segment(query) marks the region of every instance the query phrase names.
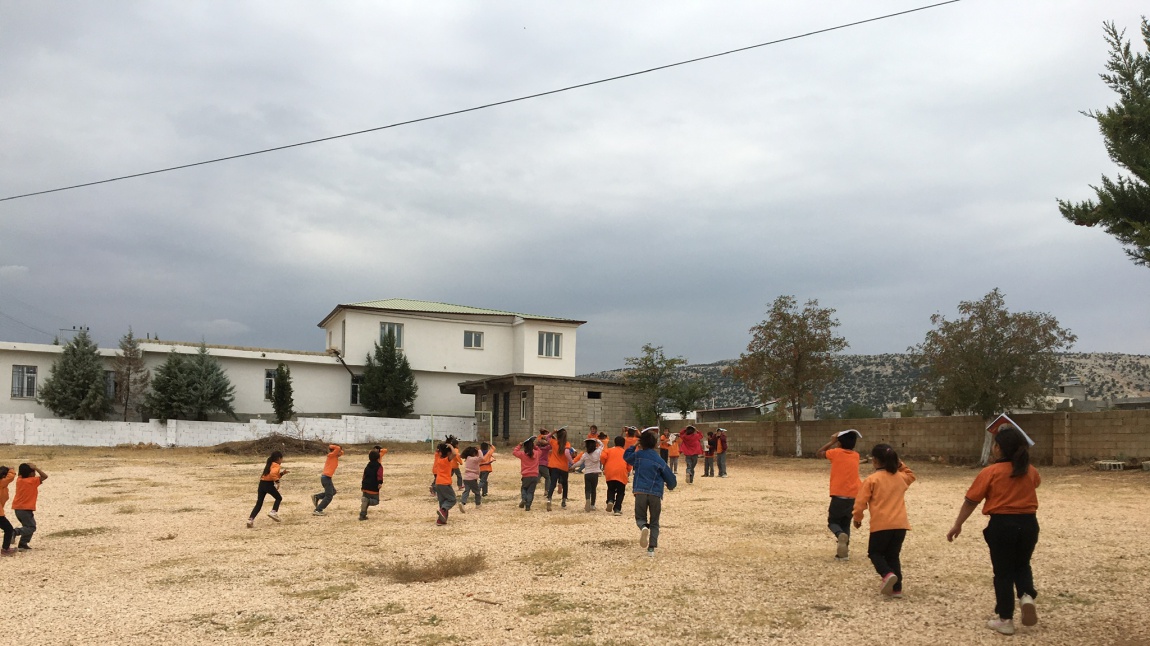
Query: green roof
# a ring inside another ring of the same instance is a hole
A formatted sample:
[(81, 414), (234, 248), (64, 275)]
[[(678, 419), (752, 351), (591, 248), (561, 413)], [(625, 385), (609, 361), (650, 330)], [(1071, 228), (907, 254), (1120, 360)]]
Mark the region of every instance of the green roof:
[(339, 307), (378, 309), (430, 313), (474, 315), (486, 315), (513, 316), (525, 319), (564, 322), (581, 324), (586, 322), (567, 318), (522, 313), (449, 304), (445, 303), (396, 298), (380, 300), (368, 301), (340, 305)]

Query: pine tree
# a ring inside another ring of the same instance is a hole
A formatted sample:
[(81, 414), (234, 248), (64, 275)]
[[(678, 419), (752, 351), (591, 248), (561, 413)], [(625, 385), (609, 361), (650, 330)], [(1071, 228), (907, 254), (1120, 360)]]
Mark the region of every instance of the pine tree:
[(164, 421), (171, 419), (188, 419), (191, 408), (191, 389), (189, 381), (188, 358), (178, 353), (173, 349), (162, 364), (156, 369), (151, 382), (151, 389), (144, 398), (143, 407), (148, 415)]
[(123, 420), (128, 421), (130, 416), (139, 413), (149, 386), (151, 375), (145, 367), (142, 350), (130, 327), (128, 333), (119, 340), (120, 353), (113, 361), (113, 369), (115, 373), (115, 404), (121, 411)]
[(283, 362), (278, 364), (274, 380), (273, 391), (273, 406), (276, 416), (277, 423), (281, 424), (292, 419), (295, 413), (293, 409), (294, 403), (292, 382), (290, 368)]
[(238, 419), (233, 408), (235, 398), (234, 387), (216, 358), (210, 355), (205, 343), (201, 343), (197, 353), (188, 359), (189, 380), (191, 399), (190, 413), (195, 420), (206, 421), (210, 413), (225, 412), (234, 419)]
[(397, 349), (394, 335), (389, 331), (385, 336), (383, 344), (375, 342), (374, 355), (367, 354), (361, 390), (361, 402), (367, 410), (378, 413), (386, 417), (404, 417), (414, 412), (413, 404), (419, 389), (407, 358)]
[(41, 388), (37, 400), (59, 417), (80, 420), (101, 420), (112, 411), (111, 403), (106, 394), (106, 376), (97, 346), (91, 339), (85, 330), (79, 330), (73, 339), (64, 345), (62, 356), (53, 363), (52, 371)]

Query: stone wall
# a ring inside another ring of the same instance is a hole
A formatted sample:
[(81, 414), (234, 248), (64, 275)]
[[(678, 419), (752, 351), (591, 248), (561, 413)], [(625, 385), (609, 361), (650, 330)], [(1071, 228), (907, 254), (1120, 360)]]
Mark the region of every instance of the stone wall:
[[(635, 424), (630, 397), (623, 388), (596, 390), (594, 386), (571, 384), (560, 384), (534, 389), (533, 406), (535, 429), (540, 427), (552, 429), (567, 425), (570, 437), (584, 438), (590, 425), (595, 425), (612, 437), (617, 434), (622, 427)], [(598, 398), (590, 398), (588, 393), (598, 393)]]
[[(1032, 458), (1036, 463), (1062, 465), (1103, 459), (1150, 460), (1150, 410), (1085, 413), (1050, 413), (1020, 414), (1011, 416), (1037, 444), (1031, 449)], [(802, 453), (811, 457), (834, 433), (850, 428), (858, 429), (863, 437), (860, 447), (864, 452), (877, 443), (890, 443), (902, 455), (909, 458), (942, 458), (952, 462), (972, 462), (980, 457), (984, 436), (984, 422), (977, 416), (936, 417), (850, 420), (815, 420), (802, 422)], [(787, 456), (795, 454), (794, 424), (790, 422), (723, 422), (693, 424), (705, 434), (721, 426), (727, 429), (731, 450), (735, 452)], [(664, 427), (676, 432), (683, 426), (683, 422), (664, 422)]]

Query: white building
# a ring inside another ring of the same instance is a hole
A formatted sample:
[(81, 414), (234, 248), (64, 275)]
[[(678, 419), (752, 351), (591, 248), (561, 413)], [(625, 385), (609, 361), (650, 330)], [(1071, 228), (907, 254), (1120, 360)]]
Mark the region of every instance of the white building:
[[(475, 409), (474, 396), (461, 394), (459, 383), (514, 373), (567, 377), (575, 376), (576, 330), (583, 321), (401, 299), (339, 305), (318, 325), (325, 330), (327, 352), (207, 345), (211, 354), (219, 360), (236, 390), (235, 409), (239, 418), (272, 417), (271, 379), (278, 364), (283, 361), (292, 371), (294, 408), (301, 415), (364, 415), (358, 396), (358, 376), (362, 374), (367, 355), (388, 329), (393, 331), (414, 372), (419, 388), (414, 406), (416, 415), (472, 415)], [(33, 413), (38, 417), (51, 417), (52, 413), (35, 401), (35, 396), (64, 348), (54, 345), (0, 342), (0, 375), (11, 374), (10, 398), (0, 398), (0, 413)], [(144, 340), (140, 343), (148, 369), (156, 369), (171, 351), (190, 355), (198, 351), (198, 343)], [(100, 348), (108, 372), (118, 348)]]

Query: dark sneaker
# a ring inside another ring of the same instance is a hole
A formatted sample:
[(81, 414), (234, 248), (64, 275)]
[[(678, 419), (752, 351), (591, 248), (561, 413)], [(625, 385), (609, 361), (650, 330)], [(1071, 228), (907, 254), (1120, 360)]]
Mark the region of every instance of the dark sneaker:
[(22, 551), (28, 551), (32, 549), (30, 545), (22, 544), (18, 546), (17, 550)]
[(368, 520), (368, 516), (365, 514), (360, 514), (357, 520), (364, 521)]
[(319, 493), (311, 495), (311, 500), (314, 508), (318, 507), (319, 502), (322, 497)]

